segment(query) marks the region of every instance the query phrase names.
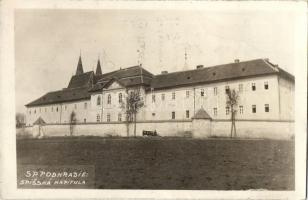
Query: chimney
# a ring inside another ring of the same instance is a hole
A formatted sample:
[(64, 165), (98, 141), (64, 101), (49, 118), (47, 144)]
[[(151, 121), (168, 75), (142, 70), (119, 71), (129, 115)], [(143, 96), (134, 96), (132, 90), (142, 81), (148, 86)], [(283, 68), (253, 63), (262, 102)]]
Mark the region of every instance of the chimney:
[(198, 65), (197, 64), (196, 69), (201, 69), (205, 66), (201, 65)]
[(161, 74), (168, 74), (168, 71), (161, 71)]
[(235, 63), (239, 63), (241, 61), (239, 59), (235, 59), (234, 61)]

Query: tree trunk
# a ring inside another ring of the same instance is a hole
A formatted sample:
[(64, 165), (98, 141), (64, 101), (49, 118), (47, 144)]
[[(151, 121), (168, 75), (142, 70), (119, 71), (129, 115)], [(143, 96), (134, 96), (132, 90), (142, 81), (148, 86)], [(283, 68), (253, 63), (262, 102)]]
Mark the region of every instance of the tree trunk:
[(136, 114), (134, 114), (134, 137), (136, 137)]
[(129, 137), (129, 122), (126, 122), (126, 125), (127, 137)]

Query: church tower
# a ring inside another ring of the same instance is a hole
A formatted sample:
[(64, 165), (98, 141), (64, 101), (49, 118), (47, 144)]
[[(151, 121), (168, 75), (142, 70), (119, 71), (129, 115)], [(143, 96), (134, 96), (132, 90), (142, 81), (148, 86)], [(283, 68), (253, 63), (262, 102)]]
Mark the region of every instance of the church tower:
[(95, 75), (102, 75), (102, 71), (100, 63), (100, 59), (98, 59), (97, 68), (96, 66), (96, 71)]
[(78, 65), (77, 66), (76, 75), (84, 74), (83, 73), (83, 68), (82, 64), (81, 55), (79, 57)]

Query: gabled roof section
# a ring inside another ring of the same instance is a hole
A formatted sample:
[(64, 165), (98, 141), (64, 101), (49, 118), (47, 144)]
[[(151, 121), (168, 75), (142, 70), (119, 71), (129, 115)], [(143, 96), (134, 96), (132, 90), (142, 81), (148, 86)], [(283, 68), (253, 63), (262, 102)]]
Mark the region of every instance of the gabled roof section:
[(153, 76), (154, 75), (140, 66), (132, 66), (134, 67), (130, 67), (122, 69), (121, 69), (107, 73), (102, 75), (101, 79), (98, 81), (100, 81), (113, 78), (115, 77), (119, 79), (133, 77), (139, 76), (148, 77), (152, 78)]
[(114, 71), (97, 76), (95, 76), (95, 82), (96, 82), (90, 90), (92, 92), (94, 92), (108, 87), (108, 83), (112, 80), (116, 80), (118, 82), (124, 87), (130, 87), (138, 85), (144, 85), (149, 86), (151, 83), (152, 79), (154, 75), (140, 66), (135, 66), (127, 68), (126, 68)]
[(206, 111), (202, 108), (200, 108), (197, 112), (192, 118), (195, 119), (210, 119), (211, 120), (212, 119)]
[(83, 74), (77, 75), (72, 76), (72, 77), (67, 88), (71, 88), (72, 90), (72, 88), (85, 87), (90, 87), (92, 85), (93, 81), (94, 72), (92, 71), (84, 73)]
[(81, 100), (90, 99), (90, 94), (88, 91), (88, 87), (85, 87), (83, 88), (65, 89), (57, 91), (50, 92), (37, 99), (26, 105), (28, 107), (34, 106), (51, 104), (67, 102), (72, 101), (76, 101)]
[(163, 74), (154, 76), (154, 77), (151, 83), (151, 88), (156, 89), (161, 89), (174, 87), (178, 87), (192, 84), (205, 83), (209, 83), (221, 81), (224, 81), (249, 77), (274, 74), (279, 72), (275, 66), (271, 66), (266, 60), (262, 59), (253, 60), (236, 63), (232, 63), (210, 67), (185, 71)]
[(32, 124), (37, 125), (42, 125), (47, 123), (41, 118), (43, 117), (40, 117)]

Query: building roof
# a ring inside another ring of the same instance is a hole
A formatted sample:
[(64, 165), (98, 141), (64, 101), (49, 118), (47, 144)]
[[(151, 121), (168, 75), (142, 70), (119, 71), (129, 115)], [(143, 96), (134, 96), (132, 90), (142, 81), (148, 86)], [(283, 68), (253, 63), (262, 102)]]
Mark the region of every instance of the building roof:
[(192, 118), (195, 119), (212, 119), (206, 111), (202, 108), (200, 108), (197, 112)]
[(79, 56), (78, 65), (77, 64), (76, 75), (84, 74), (83, 73), (83, 68), (82, 63), (81, 56)]
[(73, 88), (86, 87), (90, 87), (92, 85), (94, 73), (93, 71), (89, 71), (91, 72), (82, 73), (84, 74), (76, 75), (72, 76), (72, 77), (69, 83), (67, 88)]
[(221, 81), (225, 81), (234, 79), (245, 78), (253, 76), (267, 75), (272, 74), (282, 74), (294, 80), (294, 77), (288, 73), (267, 61), (266, 59), (255, 59), (257, 60), (243, 61), (245, 62), (232, 63), (210, 67), (196, 69), (192, 70), (176, 72), (164, 74), (156, 75), (153, 79), (151, 83), (151, 88), (156, 89), (163, 89), (167, 88), (178, 87), (187, 85), (205, 83), (209, 83)]
[(34, 106), (51, 104), (67, 102), (74, 101), (76, 101), (84, 99), (90, 99), (90, 94), (88, 90), (88, 87), (82, 87), (84, 88), (65, 89), (57, 91), (50, 92), (35, 100), (26, 105), (28, 107)]
[[(272, 64), (266, 59), (257, 59), (248, 61), (232, 63), (210, 67), (196, 69), (157, 75), (154, 75), (140, 66), (135, 66), (117, 70), (103, 74), (96, 74), (92, 71), (72, 76), (67, 88), (61, 90), (50, 92), (35, 100), (26, 105), (28, 107), (32, 106), (52, 104), (86, 99), (90, 99), (91, 92), (96, 92), (108, 87), (112, 81), (117, 81), (125, 87), (132, 87), (138, 85), (143, 85), (147, 87), (147, 89), (152, 88), (156, 90), (168, 88), (180, 87), (190, 85), (205, 83), (209, 83), (221, 81), (225, 81), (256, 76), (275, 74), (287, 79), (294, 81), (294, 76), (283, 70), (276, 65)], [(81, 65), (81, 58), (79, 58), (78, 67)]]
[(100, 64), (100, 60), (98, 60), (97, 67), (96, 66), (96, 71), (95, 75), (102, 75), (101, 65)]
[(100, 90), (110, 85), (106, 84), (112, 80), (115, 80), (125, 87), (130, 87), (142, 84), (143, 85), (149, 86), (153, 77), (153, 74), (149, 72), (140, 66), (134, 66), (127, 68), (118, 70), (103, 74), (100, 76), (96, 76), (96, 82), (90, 90), (92, 92)]
[(47, 123), (40, 117), (32, 124), (36, 125), (40, 125), (45, 124)]

